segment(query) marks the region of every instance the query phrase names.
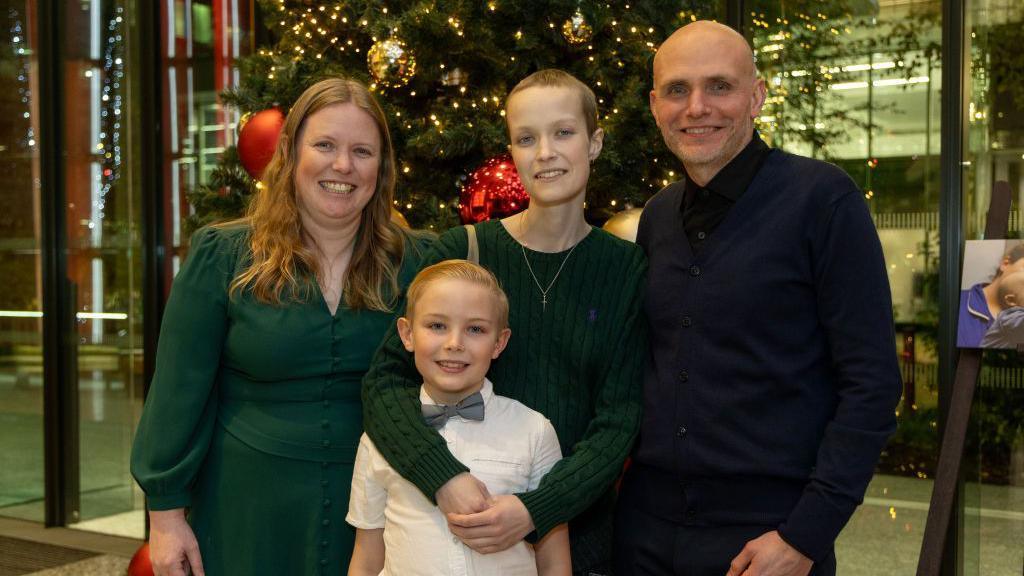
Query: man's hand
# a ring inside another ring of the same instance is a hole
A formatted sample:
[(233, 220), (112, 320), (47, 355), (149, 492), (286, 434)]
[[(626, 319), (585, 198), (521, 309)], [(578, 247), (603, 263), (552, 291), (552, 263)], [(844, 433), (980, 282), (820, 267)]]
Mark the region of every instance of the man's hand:
[(511, 495), (501, 495), (495, 499), (492, 506), (484, 511), (469, 515), (447, 514), (449, 530), (468, 546), (478, 552), (485, 554), (503, 551), (520, 541), (535, 528), (528, 510), (518, 497)]
[(185, 518), (184, 509), (179, 508), (165, 511), (150, 511), (150, 557), (155, 576), (186, 576), (190, 574), (197, 576), (204, 576), (204, 571), (197, 541)]
[(776, 531), (771, 531), (747, 543), (741, 552), (732, 560), (727, 576), (807, 576), (812, 568), (813, 562), (783, 540)]
[(434, 495), (439, 509), (446, 514), (460, 514), (465, 515), (480, 512), (490, 507), (493, 502), (485, 484), (469, 473), (465, 472), (457, 475), (444, 484)]

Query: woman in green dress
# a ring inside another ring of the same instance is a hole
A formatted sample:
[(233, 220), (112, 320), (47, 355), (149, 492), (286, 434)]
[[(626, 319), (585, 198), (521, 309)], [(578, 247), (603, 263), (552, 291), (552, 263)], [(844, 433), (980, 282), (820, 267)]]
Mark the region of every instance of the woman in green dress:
[(162, 324), (155, 373), (132, 451), (132, 473), (148, 496), (151, 554), (156, 574), (340, 574), (347, 568), (354, 534), (344, 521), (355, 453), (362, 430), (360, 380), (385, 331), (393, 325), (394, 305), (419, 265), (420, 241), (389, 220), (396, 175), (394, 154), (383, 111), (363, 85), (347, 79), (328, 79), (307, 88), (289, 112), (274, 155), (263, 176), (264, 183), (242, 220), (202, 229), (193, 236), (190, 255), (175, 280)]

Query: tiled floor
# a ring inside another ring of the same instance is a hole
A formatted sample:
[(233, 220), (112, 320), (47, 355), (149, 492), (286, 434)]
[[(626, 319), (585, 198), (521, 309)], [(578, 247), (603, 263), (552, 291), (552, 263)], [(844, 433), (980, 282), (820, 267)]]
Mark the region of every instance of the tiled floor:
[[(915, 573), (931, 490), (931, 480), (878, 475), (872, 482), (864, 503), (857, 511), (836, 543), (841, 576), (911, 576)], [(965, 576), (1020, 576), (1024, 560), (1024, 487), (968, 484), (965, 492), (967, 501), (964, 532)], [(35, 573), (53, 576), (124, 576), (129, 559), (141, 544), (141, 539), (98, 534), (93, 531), (131, 536), (142, 535), (144, 518), (140, 510), (80, 523), (70, 528), (44, 529), (36, 523), (0, 518), (0, 535), (92, 551), (101, 555), (60, 567)]]

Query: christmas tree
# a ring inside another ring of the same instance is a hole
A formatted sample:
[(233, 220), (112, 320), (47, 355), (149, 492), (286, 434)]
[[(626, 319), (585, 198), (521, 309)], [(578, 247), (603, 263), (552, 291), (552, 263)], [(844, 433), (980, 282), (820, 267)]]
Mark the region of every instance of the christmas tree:
[[(593, 88), (599, 101), (600, 124), (606, 133), (603, 150), (593, 169), (587, 195), (587, 218), (598, 224), (623, 208), (640, 207), (657, 190), (680, 177), (681, 166), (664, 145), (648, 109), (652, 59), (658, 45), (677, 28), (696, 19), (716, 17), (715, 0), (619, 2), (611, 3), (574, 0), (452, 0), (315, 2), (308, 0), (260, 0), (264, 23), (274, 40), (241, 62), (241, 85), (222, 98), (245, 114), (278, 107), (284, 111), (311, 83), (334, 74), (354, 78), (372, 87), (387, 114), (398, 154), (399, 176), (396, 207), (413, 226), (440, 230), (459, 223), (458, 197), (468, 175), (483, 163), (507, 151), (507, 135), (503, 116), (504, 96), (520, 79), (537, 70), (551, 67), (565, 69)], [(838, 32), (849, 34), (850, 11), (846, 0), (811, 2), (791, 20), (752, 12), (754, 43), (765, 58), (789, 54), (792, 67), (814, 71), (806, 88), (784, 92), (768, 104), (775, 118), (771, 132), (786, 128), (784, 112), (816, 115), (809, 131), (788, 134), (792, 138), (813, 138), (817, 148), (823, 139), (842, 133), (842, 121), (855, 121), (842, 109), (808, 111), (808, 97), (842, 77), (843, 71), (817, 72), (820, 59), (835, 54)], [(190, 226), (239, 215), (258, 184), (241, 168), (234, 148), (226, 152), (209, 183), (188, 195), (196, 213)], [(796, 36), (787, 32), (799, 26)]]
[[(399, 175), (397, 207), (414, 227), (442, 229), (458, 223), (458, 197), (466, 176), (485, 161), (505, 152), (508, 144), (503, 112), (505, 94), (522, 78), (539, 69), (553, 67), (568, 71), (593, 88), (599, 100), (600, 124), (606, 133), (604, 150), (594, 166), (588, 192), (588, 218), (599, 223), (624, 207), (637, 206), (679, 174), (678, 162), (664, 146), (647, 109), (652, 60), (657, 44), (682, 24), (711, 15), (711, 0), (686, 2), (647, 0), (635, 4), (594, 2), (517, 0), (468, 1), (425, 0), (412, 2), (261, 0), (264, 23), (276, 40), (241, 62), (241, 86), (223, 95), (225, 102), (247, 113), (278, 106), (284, 111), (312, 82), (333, 75), (349, 76), (370, 85), (387, 114), (398, 154)], [(196, 211), (192, 226), (239, 214), (257, 184), (241, 169), (234, 149), (225, 154), (209, 185), (194, 190), (188, 197)]]

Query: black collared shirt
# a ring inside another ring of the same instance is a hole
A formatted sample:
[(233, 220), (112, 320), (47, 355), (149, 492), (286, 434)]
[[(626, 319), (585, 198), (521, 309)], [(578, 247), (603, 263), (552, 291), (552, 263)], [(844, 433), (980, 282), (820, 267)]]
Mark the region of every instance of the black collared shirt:
[(755, 129), (752, 139), (737, 156), (725, 166), (703, 187), (699, 186), (687, 174), (684, 199), (681, 206), (683, 221), (689, 243), (694, 253), (699, 253), (704, 243), (747, 189), (771, 150), (761, 139)]

